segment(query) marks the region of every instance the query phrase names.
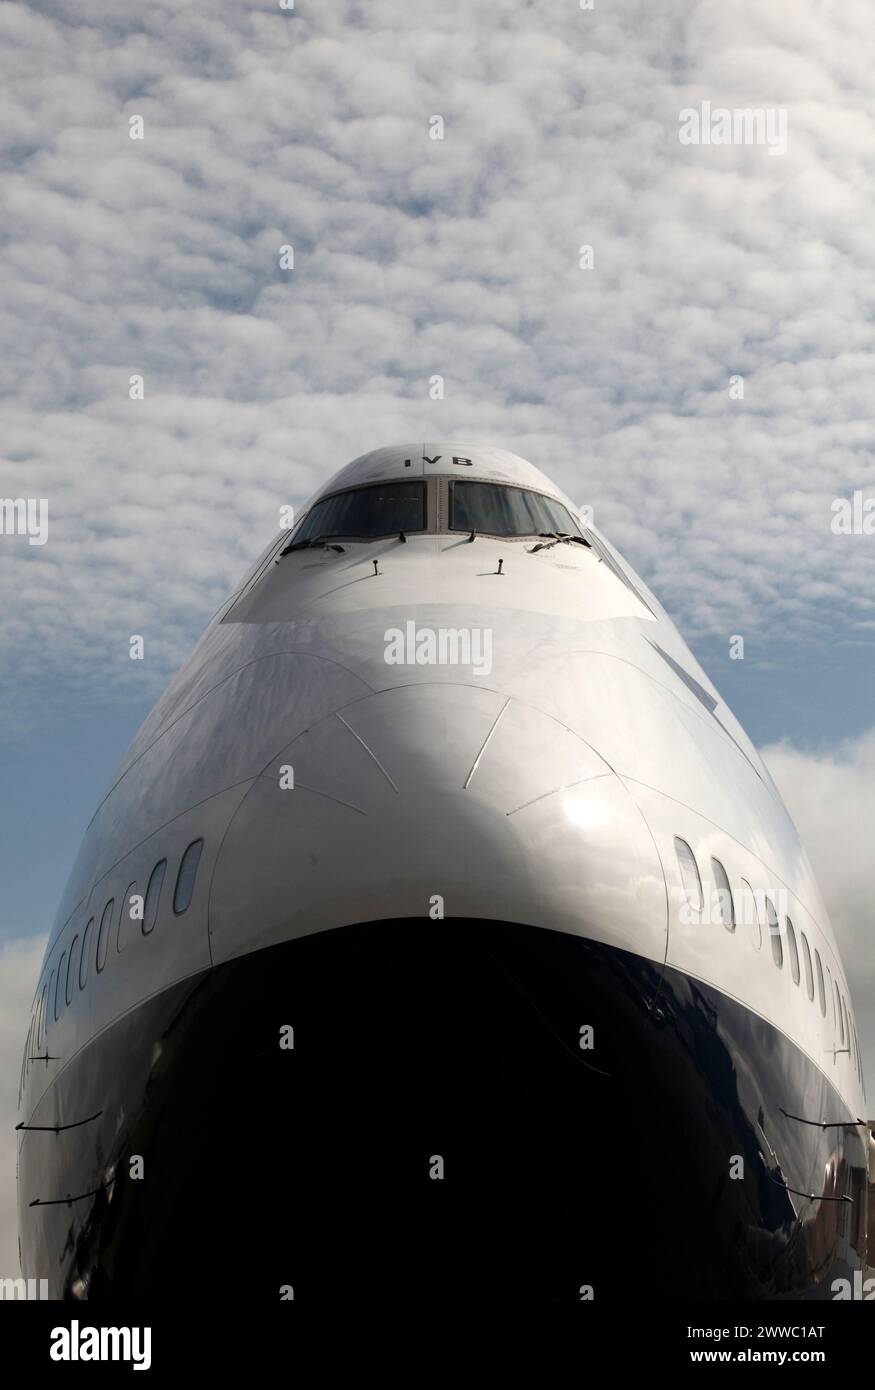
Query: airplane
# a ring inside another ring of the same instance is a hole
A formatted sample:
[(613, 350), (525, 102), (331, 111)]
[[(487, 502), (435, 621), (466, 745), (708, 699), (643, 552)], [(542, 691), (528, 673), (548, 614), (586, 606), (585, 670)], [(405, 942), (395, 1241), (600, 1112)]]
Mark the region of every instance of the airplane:
[(654, 596), (583, 510), (531, 463), (498, 447), (431, 440), (372, 450), (326, 481), (242, 578), (138, 733), (90, 822), (56, 915), (34, 997), (21, 1066), (18, 1187), (22, 1271), (62, 1300), (186, 1299), (231, 1289), (242, 1299), (319, 1302), (827, 1299), (865, 1272), (868, 1186), (865, 1086), (849, 982), (804, 848), (765, 764)]

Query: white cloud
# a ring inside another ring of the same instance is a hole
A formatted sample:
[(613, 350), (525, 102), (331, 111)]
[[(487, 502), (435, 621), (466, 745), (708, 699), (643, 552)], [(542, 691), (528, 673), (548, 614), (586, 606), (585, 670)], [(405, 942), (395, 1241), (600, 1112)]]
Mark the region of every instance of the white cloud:
[(16, 1171), (18, 1086), (24, 1042), (29, 1022), (29, 1012), (46, 943), (46, 936), (0, 943), (0, 1279), (19, 1275)]
[[(89, 688), (146, 683), (157, 693), (227, 589), (276, 528), (278, 510), (364, 448), (409, 437), (468, 437), (511, 446), (554, 474), (640, 567), (691, 636), (778, 628), (786, 640), (817, 642), (829, 620), (841, 641), (875, 620), (875, 546), (871, 540), (830, 534), (830, 499), (875, 484), (870, 400), (875, 336), (870, 86), (875, 47), (868, 2), (839, 0), (681, 0), (661, 14), (643, 0), (625, 0), (587, 12), (546, 1), (470, 0), (464, 5), (354, 0), (284, 12), (267, 0), (133, 7), (78, 0), (45, 0), (40, 9), (0, 3), (0, 149), (6, 197), (0, 267), (1, 494), (50, 498), (49, 545), (2, 537), (0, 559), (19, 602), (0, 615), (0, 635), (19, 691), (33, 679)], [(678, 112), (705, 99), (716, 105), (780, 105), (789, 111), (789, 153), (776, 159), (761, 148), (680, 146)], [(131, 632), (148, 636), (145, 669), (126, 657)], [(128, 400), (128, 376), (145, 374), (146, 400)], [(729, 401), (729, 374), (745, 375), (745, 401)], [(430, 374), (446, 377), (446, 400), (428, 400)], [(580, 243), (595, 246), (595, 270), (577, 269)], [(130, 114), (145, 116), (146, 140), (128, 139)], [(278, 269), (279, 246), (295, 245), (295, 271)], [(430, 115), (444, 115), (446, 139), (428, 139)]]
[(875, 1112), (872, 1093), (875, 1089), (875, 890), (872, 872), (872, 835), (875, 824), (875, 727), (861, 737), (820, 752), (805, 752), (784, 741), (762, 749), (763, 755), (807, 849), (835, 931), (852, 992), (871, 1111)]

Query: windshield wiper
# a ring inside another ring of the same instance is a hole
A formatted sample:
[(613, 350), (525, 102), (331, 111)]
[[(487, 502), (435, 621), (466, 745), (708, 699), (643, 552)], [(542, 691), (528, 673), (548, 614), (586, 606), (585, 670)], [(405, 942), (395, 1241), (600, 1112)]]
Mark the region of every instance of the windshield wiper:
[(293, 551), (306, 548), (322, 548), (332, 550), (340, 553), (344, 553), (346, 547), (321, 537), (293, 542), (283, 549), (277, 558), (280, 559), (287, 554)]
[(576, 543), (581, 544), (588, 548), (592, 548), (590, 542), (582, 536), (568, 533), (555, 533), (539, 533), (541, 540), (535, 545), (529, 549), (528, 553), (532, 553), (549, 548), (558, 543)]

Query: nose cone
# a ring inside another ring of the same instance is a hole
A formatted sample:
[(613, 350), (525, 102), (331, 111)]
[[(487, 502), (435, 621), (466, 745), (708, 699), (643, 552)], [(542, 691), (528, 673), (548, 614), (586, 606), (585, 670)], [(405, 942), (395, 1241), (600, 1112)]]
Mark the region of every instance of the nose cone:
[(592, 748), (558, 721), (533, 706), (479, 686), (444, 683), (398, 686), (363, 698), (309, 728), (286, 747), (257, 778), (230, 824), (217, 864), (210, 895), (210, 945), (216, 963), (265, 946), (336, 927), (395, 918), (476, 918), (521, 923), (574, 933), (662, 962), (666, 956), (667, 910), (663, 873), (648, 829), (621, 782)]

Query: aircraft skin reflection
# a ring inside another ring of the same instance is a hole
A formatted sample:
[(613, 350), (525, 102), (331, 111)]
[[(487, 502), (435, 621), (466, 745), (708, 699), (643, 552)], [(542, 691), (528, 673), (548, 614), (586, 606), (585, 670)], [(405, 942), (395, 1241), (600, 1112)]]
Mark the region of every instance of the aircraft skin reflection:
[[(823, 1298), (865, 1266), (868, 1131), (851, 995), (825, 909), (799, 838), (760, 757), (650, 591), (560, 490), (528, 462), (497, 448), (431, 441), (377, 450), (354, 461), (316, 492), (292, 532), (278, 535), (221, 609), (137, 736), (88, 828), (47, 945), (21, 1065), (19, 1203), (23, 1271), (63, 1298), (194, 1297), (229, 1270), (244, 1270), (247, 1293), (332, 1300), (354, 1285), (357, 1299), (577, 1298), (587, 1284), (598, 1298)], [(658, 1286), (640, 1287), (642, 1255), (659, 1271)]]

